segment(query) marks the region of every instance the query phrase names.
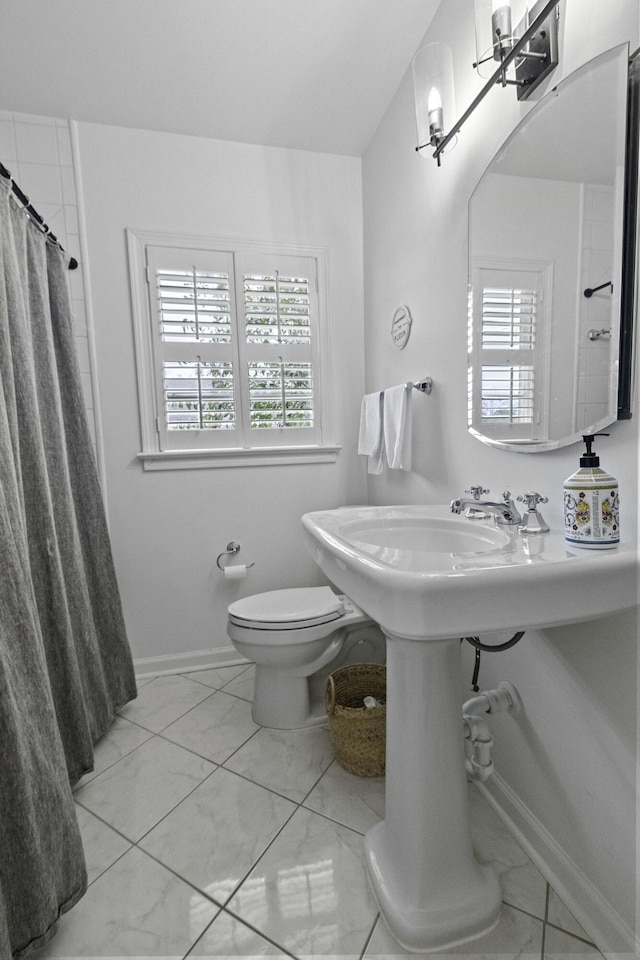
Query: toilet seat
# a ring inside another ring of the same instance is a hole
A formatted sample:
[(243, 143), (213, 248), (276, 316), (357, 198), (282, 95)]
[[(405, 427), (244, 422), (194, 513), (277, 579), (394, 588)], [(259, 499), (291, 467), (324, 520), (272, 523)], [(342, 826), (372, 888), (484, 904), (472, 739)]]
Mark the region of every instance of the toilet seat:
[(294, 588), (271, 591), (243, 598), (230, 604), (228, 610), (230, 622), (249, 629), (260, 630), (295, 630), (321, 625), (338, 619), (344, 615), (345, 607), (342, 598), (338, 596), (328, 587), (314, 587), (312, 588)]

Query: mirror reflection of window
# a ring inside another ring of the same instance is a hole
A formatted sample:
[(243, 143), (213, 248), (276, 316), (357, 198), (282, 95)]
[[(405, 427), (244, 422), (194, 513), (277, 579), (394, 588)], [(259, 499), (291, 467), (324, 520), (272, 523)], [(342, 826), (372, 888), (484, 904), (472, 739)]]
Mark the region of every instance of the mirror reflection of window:
[(481, 424), (483, 432), (494, 439), (511, 440), (544, 440), (548, 431), (547, 405), (545, 399), (548, 392), (548, 364), (544, 361), (547, 350), (548, 328), (545, 318), (546, 305), (550, 299), (551, 272), (547, 264), (526, 264), (497, 261), (476, 262), (472, 281), (469, 367), (472, 372), (470, 378), (471, 402), (470, 406), (471, 424)]

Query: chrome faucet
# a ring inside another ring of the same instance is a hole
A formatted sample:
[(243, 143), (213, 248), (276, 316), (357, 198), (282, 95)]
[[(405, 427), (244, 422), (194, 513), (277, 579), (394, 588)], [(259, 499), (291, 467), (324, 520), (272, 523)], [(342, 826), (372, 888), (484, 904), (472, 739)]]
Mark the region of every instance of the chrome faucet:
[(452, 500), (450, 506), (451, 512), (459, 514), (468, 507), (474, 512), (480, 511), (484, 514), (492, 515), (497, 525), (515, 525), (521, 522), (521, 516), (512, 499), (510, 491), (504, 491), (502, 503), (480, 499), (481, 495), (490, 491), (479, 486), (469, 488), (465, 493), (472, 493), (471, 497), (463, 497)]

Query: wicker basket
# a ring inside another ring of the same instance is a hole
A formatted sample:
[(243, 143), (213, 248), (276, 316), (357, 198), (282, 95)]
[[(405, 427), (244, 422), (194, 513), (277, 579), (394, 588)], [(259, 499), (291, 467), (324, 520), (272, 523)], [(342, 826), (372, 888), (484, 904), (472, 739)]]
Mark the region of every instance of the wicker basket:
[[(326, 705), (330, 733), (337, 762), (349, 772), (364, 777), (382, 777), (385, 772), (386, 680), (386, 666), (367, 662), (344, 665), (328, 676), (326, 690)], [(374, 696), (382, 705), (369, 708), (362, 705), (365, 696)]]

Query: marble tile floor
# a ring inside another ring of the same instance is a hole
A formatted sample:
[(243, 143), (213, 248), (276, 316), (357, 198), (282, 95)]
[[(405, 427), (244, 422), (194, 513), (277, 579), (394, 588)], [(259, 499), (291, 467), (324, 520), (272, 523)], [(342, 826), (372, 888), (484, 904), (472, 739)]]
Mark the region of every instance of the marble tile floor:
[[(297, 958), (330, 957), (368, 960), (410, 956), (391, 938), (367, 887), (362, 852), (363, 834), (384, 814), (384, 780), (350, 776), (334, 761), (327, 728), (277, 732), (256, 726), (250, 715), (254, 668), (241, 666), (142, 680), (137, 700), (123, 708), (110, 731), (96, 747), (96, 768), (74, 787), (90, 879), (87, 895), (61, 919), (57, 936), (33, 957), (37, 960), (48, 958), (159, 958), (252, 957)], [(468, 945), (428, 956), (545, 960), (598, 958), (602, 956), (479, 793), (470, 785), (473, 835), (478, 859), (491, 863), (500, 876), (504, 902), (499, 924), (491, 934)]]

